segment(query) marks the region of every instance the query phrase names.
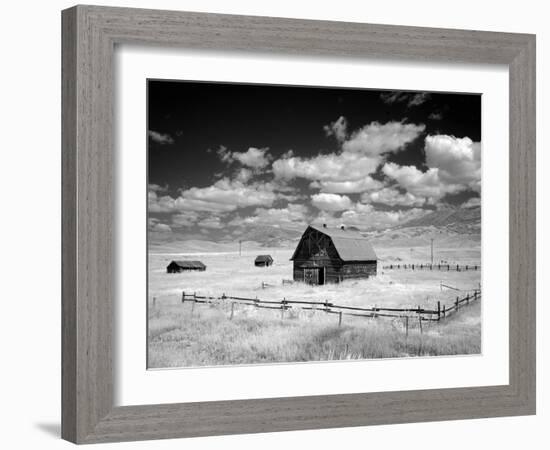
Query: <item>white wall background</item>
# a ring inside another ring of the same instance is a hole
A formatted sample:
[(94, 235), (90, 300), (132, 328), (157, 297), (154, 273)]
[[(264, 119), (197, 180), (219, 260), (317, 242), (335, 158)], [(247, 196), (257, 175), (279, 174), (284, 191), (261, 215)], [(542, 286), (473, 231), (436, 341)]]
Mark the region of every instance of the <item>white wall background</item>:
[[(60, 21), (60, 10), (74, 4), (65, 0), (4, 2), (1, 10), (0, 123), (1, 137), (0, 172), (2, 216), (0, 222), (0, 294), (2, 305), (0, 320), (0, 409), (3, 423), (0, 444), (3, 448), (67, 448), (71, 445), (59, 439), (60, 395)], [(549, 169), (549, 156), (542, 151), (548, 144), (549, 92), (546, 85), (550, 80), (548, 43), (550, 39), (545, 2), (529, 0), (519, 2), (466, 0), (459, 2), (394, 0), (390, 2), (355, 2), (351, 0), (332, 2), (285, 0), (259, 2), (251, 0), (190, 0), (126, 1), (97, 2), (108, 5), (364, 22), (537, 33), (538, 230), (550, 229), (548, 200), (549, 180), (543, 178), (544, 168)], [(548, 280), (542, 279), (549, 266), (542, 256), (550, 250), (548, 236), (538, 233), (538, 416), (507, 418), (267, 434), (119, 444), (117, 448), (167, 448), (208, 449), (222, 448), (257, 449), (313, 447), (319, 449), (332, 449), (344, 445), (349, 448), (468, 449), (488, 447), (502, 449), (547, 448), (550, 398), (544, 379), (550, 355), (544, 341), (549, 335), (541, 326), (548, 318), (548, 307), (542, 302), (549, 295)], [(34, 267), (31, 273), (27, 269), (31, 259)]]

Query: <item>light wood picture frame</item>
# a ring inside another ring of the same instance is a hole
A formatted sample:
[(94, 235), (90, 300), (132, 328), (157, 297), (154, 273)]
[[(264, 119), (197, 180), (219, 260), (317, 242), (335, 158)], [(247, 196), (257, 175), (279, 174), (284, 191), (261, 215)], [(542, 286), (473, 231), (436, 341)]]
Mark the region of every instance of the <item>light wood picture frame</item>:
[[(534, 35), (351, 23), (89, 6), (76, 6), (62, 12), (62, 426), (62, 438), (77, 443), (88, 443), (249, 433), (535, 414), (535, 39)], [(265, 52), (269, 54), (402, 59), (421, 61), (505, 64), (509, 69), (510, 216), (509, 341), (509, 384), (495, 386), (277, 398), (114, 407), (113, 382), (113, 359), (114, 267), (113, 257), (114, 177), (114, 82), (113, 56), (116, 44), (151, 44), (167, 47)]]

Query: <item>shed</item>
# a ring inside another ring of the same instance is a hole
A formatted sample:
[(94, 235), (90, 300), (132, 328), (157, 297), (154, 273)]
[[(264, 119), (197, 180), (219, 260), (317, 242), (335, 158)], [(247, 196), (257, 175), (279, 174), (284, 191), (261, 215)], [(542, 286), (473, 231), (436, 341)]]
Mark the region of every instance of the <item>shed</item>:
[(274, 260), (273, 259), (270, 255), (258, 255), (255, 259), (255, 266), (260, 267), (268, 267), (272, 265)]
[(184, 261), (172, 261), (167, 267), (167, 273), (179, 273), (185, 271), (205, 271), (207, 266), (200, 261), (182, 260)]
[(348, 230), (344, 227), (338, 228), (329, 228), (325, 225), (318, 227), (310, 224), (303, 234), (291, 259), (293, 263), (293, 277), (295, 281), (303, 281), (307, 283), (320, 285), (333, 282), (339, 282), (344, 280), (366, 278), (377, 275), (377, 256), (368, 239), (355, 230)]

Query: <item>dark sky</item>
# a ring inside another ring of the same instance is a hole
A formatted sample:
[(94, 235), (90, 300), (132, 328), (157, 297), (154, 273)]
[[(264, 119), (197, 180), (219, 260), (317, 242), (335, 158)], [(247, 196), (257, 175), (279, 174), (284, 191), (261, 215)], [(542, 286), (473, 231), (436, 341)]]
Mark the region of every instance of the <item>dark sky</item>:
[[(289, 223), (315, 220), (319, 215), (343, 221), (346, 211), (358, 221), (362, 203), (375, 211), (401, 211), (404, 219), (408, 210), (429, 210), (448, 205), (456, 206), (479, 195), (479, 174), (472, 174), (480, 167), (481, 115), (481, 96), (476, 94), (453, 94), (352, 89), (148, 80), (148, 181), (154, 193), (150, 195), (150, 225), (155, 232), (176, 233), (212, 233), (217, 239), (230, 229), (232, 219), (251, 217), (251, 223), (271, 209), (284, 210), (288, 204), (301, 206), (302, 215), (297, 214)], [(246, 196), (248, 188), (288, 193), (272, 198), (244, 201), (227, 198), (222, 191), (240, 192)], [(367, 175), (377, 182), (377, 187), (343, 189), (340, 185), (319, 187), (316, 182), (328, 181), (357, 183)], [(361, 156), (372, 159), (374, 166), (346, 179), (344, 171), (358, 166), (346, 159), (347, 155), (361, 163)], [(330, 161), (343, 170), (338, 176), (329, 174), (333, 167), (324, 165)], [(385, 188), (384, 198), (377, 198), (375, 192)], [(190, 220), (173, 221), (175, 214)], [(193, 204), (192, 200), (214, 204)], [(365, 223), (365, 228), (378, 225), (374, 223)], [(218, 206), (226, 202), (234, 207)], [(339, 126), (330, 127), (340, 118)], [(219, 220), (209, 222), (215, 215)], [(438, 182), (442, 187), (436, 193)]]

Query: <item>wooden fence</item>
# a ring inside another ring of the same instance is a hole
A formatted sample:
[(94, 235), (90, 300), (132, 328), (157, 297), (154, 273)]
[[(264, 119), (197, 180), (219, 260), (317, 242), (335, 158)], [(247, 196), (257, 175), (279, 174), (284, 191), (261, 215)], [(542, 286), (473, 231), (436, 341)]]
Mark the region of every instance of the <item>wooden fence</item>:
[(392, 264), (383, 266), (383, 269), (392, 270), (398, 269), (417, 270), (429, 270), (452, 271), (476, 271), (481, 269), (480, 265), (440, 264), (420, 263), (422, 264)]
[(291, 309), (297, 309), (323, 312), (329, 314), (338, 315), (338, 326), (342, 325), (343, 316), (350, 316), (364, 318), (400, 318), (404, 320), (407, 334), (409, 327), (409, 320), (417, 320), (422, 333), (422, 322), (435, 322), (445, 319), (465, 305), (481, 299), (481, 290), (474, 290), (472, 294), (468, 293), (464, 298), (457, 298), (450, 306), (442, 305), (439, 300), (433, 309), (417, 307), (413, 308), (371, 307), (367, 308), (339, 305), (329, 302), (297, 300), (262, 300), (257, 298), (251, 298), (222, 295), (217, 297), (193, 294), (182, 292), (181, 303), (193, 302), (193, 310), (195, 304), (220, 304), (227, 303), (231, 304), (230, 320), (234, 315), (235, 304), (265, 309), (279, 310), (283, 320), (285, 316), (285, 312)]

